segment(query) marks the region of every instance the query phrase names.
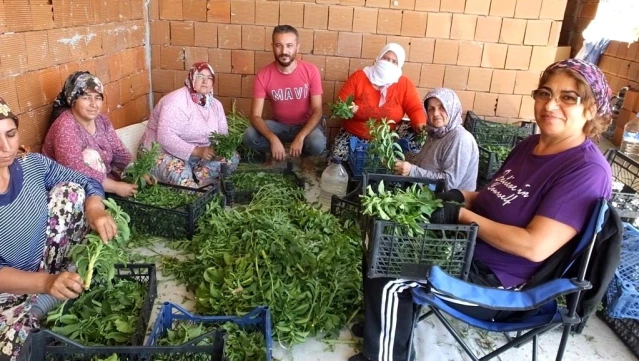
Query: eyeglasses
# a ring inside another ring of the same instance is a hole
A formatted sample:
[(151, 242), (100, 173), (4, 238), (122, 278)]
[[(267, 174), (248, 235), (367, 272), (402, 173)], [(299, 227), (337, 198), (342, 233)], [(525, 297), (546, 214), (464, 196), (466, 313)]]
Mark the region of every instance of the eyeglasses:
[(215, 78), (212, 76), (207, 76), (202, 74), (198, 74), (194, 76), (195, 79), (206, 80), (211, 80), (211, 81)]
[(568, 106), (577, 105), (581, 104), (582, 97), (573, 94), (567, 93), (561, 93), (557, 95), (553, 95), (549, 90), (543, 89), (539, 89), (532, 91), (531, 95), (534, 100), (538, 102), (547, 102), (553, 99), (559, 104), (567, 105)]

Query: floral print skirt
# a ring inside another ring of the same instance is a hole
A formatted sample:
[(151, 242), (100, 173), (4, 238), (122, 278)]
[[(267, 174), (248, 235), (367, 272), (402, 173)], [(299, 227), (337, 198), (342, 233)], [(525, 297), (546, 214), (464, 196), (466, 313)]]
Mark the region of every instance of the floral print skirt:
[[(83, 239), (88, 229), (85, 222), (83, 209), (85, 197), (84, 189), (79, 185), (72, 183), (65, 183), (55, 186), (48, 194), (48, 205), (49, 211), (45, 245), (39, 271), (54, 274), (66, 270), (69, 262), (67, 255), (69, 248)], [(31, 306), (37, 299), (38, 295), (19, 295), (4, 293), (0, 293), (0, 361), (15, 361), (31, 329), (39, 328), (39, 321), (30, 315)]]
[[(179, 158), (173, 156), (167, 153), (162, 153), (158, 158), (156, 162), (156, 166), (152, 171), (152, 175), (156, 177), (159, 182), (193, 188), (198, 188), (207, 186), (216, 183), (220, 176), (221, 172), (222, 161), (218, 160), (212, 160), (208, 161), (195, 157), (190, 157), (187, 162)], [(234, 171), (238, 165), (240, 157), (237, 151), (234, 156), (226, 162), (230, 172)]]

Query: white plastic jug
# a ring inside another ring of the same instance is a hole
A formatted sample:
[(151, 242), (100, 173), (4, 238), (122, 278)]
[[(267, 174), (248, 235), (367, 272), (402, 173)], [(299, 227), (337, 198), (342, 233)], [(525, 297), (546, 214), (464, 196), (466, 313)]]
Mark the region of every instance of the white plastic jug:
[(343, 198), (346, 194), (348, 182), (348, 176), (346, 171), (339, 159), (333, 159), (330, 165), (322, 173), (320, 185), (320, 202), (323, 210), (328, 211), (330, 210), (332, 194)]

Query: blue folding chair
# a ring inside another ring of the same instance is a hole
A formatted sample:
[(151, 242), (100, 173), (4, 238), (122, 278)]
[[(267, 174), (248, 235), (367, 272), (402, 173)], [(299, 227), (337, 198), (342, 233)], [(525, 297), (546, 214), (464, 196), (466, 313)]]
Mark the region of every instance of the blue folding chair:
[[(412, 290), (413, 302), (418, 305), (430, 307), (430, 311), (416, 320), (418, 322), (433, 314), (438, 318), (470, 357), (474, 361), (491, 359), (514, 347), (518, 347), (532, 340), (533, 344), (532, 360), (537, 360), (537, 344), (539, 335), (560, 326), (564, 327), (556, 359), (558, 361), (562, 359), (571, 328), (576, 327), (593, 311), (601, 300), (619, 262), (621, 240), (623, 229), (619, 215), (602, 198), (585, 229), (555, 254), (553, 260), (549, 260), (558, 266), (557, 273), (545, 272), (544, 279), (529, 287), (519, 291), (508, 290), (478, 286), (448, 275), (436, 266), (432, 267), (427, 278), (428, 286), (424, 288), (416, 288)], [(454, 329), (442, 313), (447, 314), (472, 326), (489, 331), (506, 333), (517, 332), (517, 336), (501, 347), (480, 358), (476, 356), (469, 346)], [(467, 302), (487, 309), (519, 313), (512, 320), (486, 321), (470, 317), (443, 300), (438, 295), (451, 299)], [(599, 266), (608, 262), (610, 272), (590, 272), (593, 266)], [(559, 307), (556, 299), (561, 296), (566, 296), (567, 307)], [(560, 255), (561, 261), (556, 261)]]

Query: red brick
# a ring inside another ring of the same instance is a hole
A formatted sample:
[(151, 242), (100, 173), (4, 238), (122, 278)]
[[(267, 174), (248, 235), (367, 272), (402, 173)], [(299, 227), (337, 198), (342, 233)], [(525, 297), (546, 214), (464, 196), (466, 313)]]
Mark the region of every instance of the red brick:
[(489, 92), (490, 88), (492, 77), (493, 70), (484, 68), (470, 68), (468, 77), (467, 88), (469, 90), (481, 92)]
[(365, 0), (341, 0), (340, 3), (341, 5), (348, 6), (364, 6), (365, 4)]
[[(73, 25), (72, 10), (73, 6), (71, 2), (63, 0), (52, 0), (52, 2), (54, 13), (54, 19), (55, 27), (60, 28), (69, 27)], [(9, 29), (12, 29), (11, 25), (7, 18), (7, 24)], [(9, 9), (5, 9), (8, 13)]]
[(581, 18), (590, 19), (594, 19), (596, 15), (598, 7), (598, 3), (595, 2), (591, 3), (584, 3), (586, 2), (582, 3), (581, 9), (579, 13), (579, 17)]
[(330, 31), (315, 31), (314, 36), (314, 45), (313, 54), (318, 55), (335, 55), (337, 48), (338, 32)]
[(556, 48), (552, 47), (534, 46), (531, 58), (530, 69), (528, 70), (535, 71), (543, 71), (548, 66), (553, 63), (556, 55)]
[(130, 77), (122, 77), (118, 82), (119, 91), (120, 97), (120, 102), (121, 104), (125, 104), (131, 101), (132, 97), (132, 86)]
[(181, 86), (185, 83), (185, 80), (188, 76), (188, 71), (184, 70), (173, 71), (174, 79), (174, 84), (176, 88), (177, 88)]
[(382, 48), (386, 43), (386, 36), (382, 35), (370, 35), (364, 34), (362, 42), (362, 58), (375, 59)]
[(29, 4), (23, 1), (15, 0), (6, 0), (4, 3), (4, 9), (7, 15), (5, 18), (7, 28), (11, 31), (28, 31), (33, 29), (32, 21), (31, 8)]
[(184, 49), (185, 53), (185, 68), (190, 68), (194, 63), (199, 62), (209, 62), (208, 50), (207, 48), (197, 47), (188, 47)]
[(208, 52), (209, 63), (212, 65), (216, 73), (231, 73), (231, 50), (221, 49), (209, 49)]
[(436, 39), (434, 56), (433, 63), (438, 64), (451, 64), (453, 65), (457, 63), (457, 60), (460, 41), (454, 40)]
[(254, 82), (255, 76), (253, 75), (243, 75), (241, 81), (242, 87), (241, 92), (241, 97), (252, 98), (253, 96)]
[(481, 93), (477, 92), (475, 96), (474, 106), (473, 110), (476, 114), (480, 115), (484, 115), (495, 116), (495, 110), (497, 105), (497, 101), (498, 95), (489, 93)]
[(183, 70), (185, 69), (184, 58), (184, 49), (180, 47), (172, 46), (163, 46), (161, 49), (160, 67), (164, 69)]
[(520, 108), (519, 118), (527, 120), (535, 120), (534, 111), (534, 104), (535, 102), (530, 95), (524, 95), (523, 97), (522, 95), (522, 100)]
[(452, 19), (451, 14), (441, 13), (429, 13), (427, 26), (426, 33), (426, 37), (437, 38), (449, 38)]
[(96, 63), (95, 59), (85, 59), (78, 64), (78, 68), (81, 69), (88, 71), (93, 74), (96, 74)]
[(231, 23), (231, 4), (230, 0), (209, 0), (208, 6), (207, 19), (208, 22), (219, 23)]
[(309, 55), (305, 55), (303, 60), (313, 64), (317, 67), (320, 72), (322, 80), (324, 77), (325, 79), (326, 67), (326, 56)]
[(134, 74), (130, 77), (131, 81), (131, 95), (133, 99), (137, 98), (148, 93), (148, 89), (145, 93), (145, 83), (148, 83), (148, 75), (145, 71)]
[(200, 47), (217, 47), (217, 24), (209, 23), (197, 22), (193, 24), (195, 33), (194, 38), (194, 45)]
[(377, 29), (377, 34), (401, 35), (402, 11), (398, 10), (394, 10), (380, 9), (378, 14)]
[(453, 66), (447, 65), (445, 71), (444, 81), (443, 86), (455, 90), (465, 90), (467, 85), (469, 73), (469, 68), (461, 66)]
[(421, 38), (411, 38), (411, 44), (414, 49), (418, 49), (418, 51), (411, 51), (408, 60), (412, 62), (429, 63), (433, 62), (434, 51), (435, 45), (435, 39)]
[(477, 16), (475, 15), (453, 14), (452, 26), (450, 36), (451, 39), (472, 40), (474, 39), (477, 21)]
[(546, 19), (557, 20), (561, 21), (564, 17), (566, 10), (567, 0), (543, 0), (540, 12), (539, 19)]
[(535, 88), (536, 90), (540, 77), (540, 72), (518, 71), (516, 77), (514, 90), (514, 94), (529, 95)]
[(194, 37), (195, 35), (193, 22), (187, 21), (173, 21), (170, 23), (171, 39), (171, 45), (182, 46), (194, 46)]
[(219, 91), (219, 96), (241, 97), (242, 91), (242, 76), (239, 74), (217, 74), (217, 80), (219, 83), (220, 88)]
[(287, 24), (296, 27), (304, 27), (304, 4), (289, 2), (279, 2), (280, 8), (279, 14), (280, 18), (279, 20), (279, 24)]
[(459, 91), (459, 90), (455, 92), (457, 94), (459, 99), (462, 106), (462, 114), (466, 111), (468, 110), (472, 110), (474, 105), (475, 93), (476, 92), (470, 91)]
[(529, 20), (527, 25), (526, 30), (524, 41), (524, 45), (548, 45), (550, 32), (551, 27), (552, 23), (550, 20)]
[(132, 74), (137, 71), (136, 66), (136, 58), (137, 52), (133, 49), (127, 49), (121, 53), (121, 67), (123, 76), (128, 76)]
[[(444, 12), (463, 13), (465, 9), (466, 1), (467, 0), (441, 0), (440, 7), (439, 11)], [(470, 0), (473, 1), (475, 0)]]
[(489, 14), (491, 4), (491, 0), (472, 0), (466, 1), (465, 12), (466, 14), (487, 15)]
[(146, 69), (148, 68), (147, 61), (147, 51), (145, 47), (139, 47), (132, 49), (134, 50), (135, 58), (135, 66), (136, 70)]
[[(159, 15), (160, 19), (173, 20), (183, 20), (183, 15), (182, 2), (173, 0), (159, 0)], [(106, 8), (109, 10), (109, 7)]]
[(21, 144), (29, 148), (31, 152), (35, 152), (39, 149), (48, 129), (49, 123), (49, 117), (51, 113), (51, 106), (45, 106), (19, 115), (20, 121), (20, 140)]
[(232, 66), (232, 73), (239, 74), (255, 74), (254, 63), (254, 51), (238, 50), (231, 50)]
[(325, 5), (307, 4), (304, 7), (304, 27), (311, 29), (321, 29), (326, 30), (328, 26), (328, 21), (329, 7)]
[(401, 35), (406, 36), (418, 37), (419, 38), (424, 37), (426, 29), (427, 19), (427, 13), (423, 12), (413, 11), (404, 11), (402, 20)]
[(415, 3), (415, 10), (421, 11), (438, 12), (440, 7), (440, 0), (416, 0)]
[(279, 24), (279, 15), (280, 8), (279, 2), (269, 1), (256, 1), (256, 14), (255, 25), (262, 25), (275, 26)]
[(238, 24), (248, 24), (252, 25), (255, 24), (255, 1), (247, 0), (231, 0), (231, 23)]
[(264, 48), (265, 40), (271, 40), (265, 38), (265, 28), (262, 26), (256, 26), (242, 25), (242, 49), (253, 50), (261, 50)]
[(322, 81), (323, 97), (322, 95), (323, 101), (323, 103), (331, 103), (334, 101), (335, 95), (335, 82), (333, 81)]
[(552, 46), (556, 46), (559, 44), (561, 36), (562, 22), (560, 21), (553, 21), (551, 27), (550, 33), (548, 41), (548, 45)]
[(423, 64), (405, 62), (402, 68), (402, 74), (408, 78), (414, 84), (419, 84), (420, 80), (421, 70), (421, 65)]
[[(298, 29), (300, 42), (300, 48), (299, 52), (304, 54), (311, 53), (313, 49), (314, 45), (314, 31), (309, 29)], [(268, 50), (272, 52), (272, 48), (270, 45), (271, 33), (268, 33), (269, 29), (267, 28), (268, 35), (266, 40), (269, 44)]]
[(133, 47), (146, 45), (146, 41), (147, 23), (140, 21), (136, 21), (133, 25), (128, 28), (129, 32), (130, 42), (129, 47)]
[(183, 0), (182, 8), (182, 12), (184, 20), (198, 21), (207, 22), (207, 0)]
[(340, 32), (338, 38), (338, 46), (337, 55), (340, 56), (358, 58), (361, 56), (362, 46), (362, 34), (347, 32)]
[[(111, 81), (115, 81), (119, 80), (122, 76), (121, 59), (121, 53), (114, 53), (109, 55), (108, 54), (109, 78)], [(64, 71), (64, 67), (61, 67), (60, 71), (62, 79), (64, 80), (68, 74)]]
[[(104, 83), (111, 82), (109, 68), (109, 60), (108, 56), (102, 56), (94, 58), (96, 70), (95, 75)], [(159, 53), (157, 58), (159, 61)]]
[(353, 74), (354, 72), (372, 64), (372, 61), (369, 59), (350, 58), (349, 71), (349, 76)]
[(520, 19), (514, 19), (504, 18), (502, 25), (502, 29), (499, 42), (509, 44), (522, 44), (523, 42), (527, 21)]
[[(119, 0), (118, 4), (119, 12), (119, 20), (123, 21), (132, 19), (131, 18), (131, 0)], [(76, 14), (75, 11), (73, 14), (75, 19)]]
[(49, 103), (53, 102), (59, 93), (62, 87), (62, 83), (60, 79), (59, 73), (59, 69), (56, 67), (49, 67), (51, 68), (44, 69), (38, 72), (45, 103)]
[(501, 93), (512, 94), (514, 90), (515, 83), (517, 72), (512, 70), (506, 70), (494, 69), (491, 84), (490, 92), (495, 93)]
[(340, 81), (344, 81), (348, 78), (349, 64), (349, 58), (333, 57), (327, 57), (326, 62), (326, 68), (325, 79), (328, 80)]
[(498, 42), (502, 26), (502, 18), (498, 17), (478, 17), (474, 40), (484, 42)]
[(461, 41), (460, 44), (460, 49), (459, 54), (457, 60), (457, 65), (468, 66), (480, 66), (482, 57), (483, 47), (484, 44), (480, 42), (468, 41)]
[[(398, 36), (387, 36), (387, 38), (386, 42), (389, 43), (396, 43), (400, 45), (404, 50), (406, 54), (406, 58), (410, 58), (411, 39), (409, 38)], [(417, 49), (418, 52), (421, 49)]]
[(444, 78), (445, 70), (445, 65), (423, 64), (421, 69), (421, 73), (419, 86), (422, 87), (433, 88), (442, 87)]
[(224, 25), (220, 24), (222, 25), (218, 25), (218, 47), (228, 49), (240, 49), (242, 42), (242, 25)]
[(28, 65), (28, 62), (26, 50), (24, 33), (12, 33), (8, 34), (4, 34), (0, 35), (0, 62), (4, 75), (11, 75), (20, 73), (26, 69)]
[(28, 68), (32, 70), (35, 69), (41, 69), (50, 66), (51, 61), (48, 54), (48, 39), (46, 31), (33, 31), (24, 33), (26, 45), (27, 58)]
[(515, 95), (499, 94), (497, 106), (496, 115), (499, 116), (509, 118), (515, 118), (519, 116), (521, 103), (522, 103), (522, 95)]
[(515, 8), (517, 0), (492, 0), (490, 7), (490, 15), (500, 17), (514, 17)]
[(330, 16), (328, 18), (328, 29), (331, 30), (348, 31), (352, 31), (353, 25), (353, 7), (337, 6), (330, 6), (329, 11)]
[(528, 70), (530, 64), (530, 60), (532, 52), (532, 46), (508, 45), (508, 51), (505, 66), (506, 69)]
[(21, 111), (23, 112), (37, 108), (45, 104), (45, 98), (42, 89), (38, 72), (26, 72), (16, 77), (16, 90)]
[(528, 0), (524, 1), (518, 1), (516, 6), (515, 13), (515, 18), (526, 19), (538, 19), (540, 14), (541, 8), (542, 0)]
[(10, 77), (4, 78), (0, 77), (0, 95), (14, 111), (20, 112), (20, 105), (18, 99), (16, 87), (16, 77)]
[[(46, 4), (31, 4), (32, 25), (34, 30), (39, 30), (52, 29), (55, 25), (53, 19), (53, 10), (52, 5)], [(2, 23), (2, 15), (0, 15), (0, 23)], [(1, 24), (0, 29), (1, 31)]]
[(143, 0), (132, 0), (131, 2), (130, 0), (131, 12), (131, 19), (139, 20), (144, 18), (144, 9), (146, 8), (145, 1)]
[(390, 0), (366, 0), (366, 2), (365, 6), (368, 7), (388, 8), (390, 8)]
[(377, 28), (377, 24), (378, 14), (379, 10), (372, 8), (354, 8), (353, 27), (353, 32), (370, 33), (375, 33)]

